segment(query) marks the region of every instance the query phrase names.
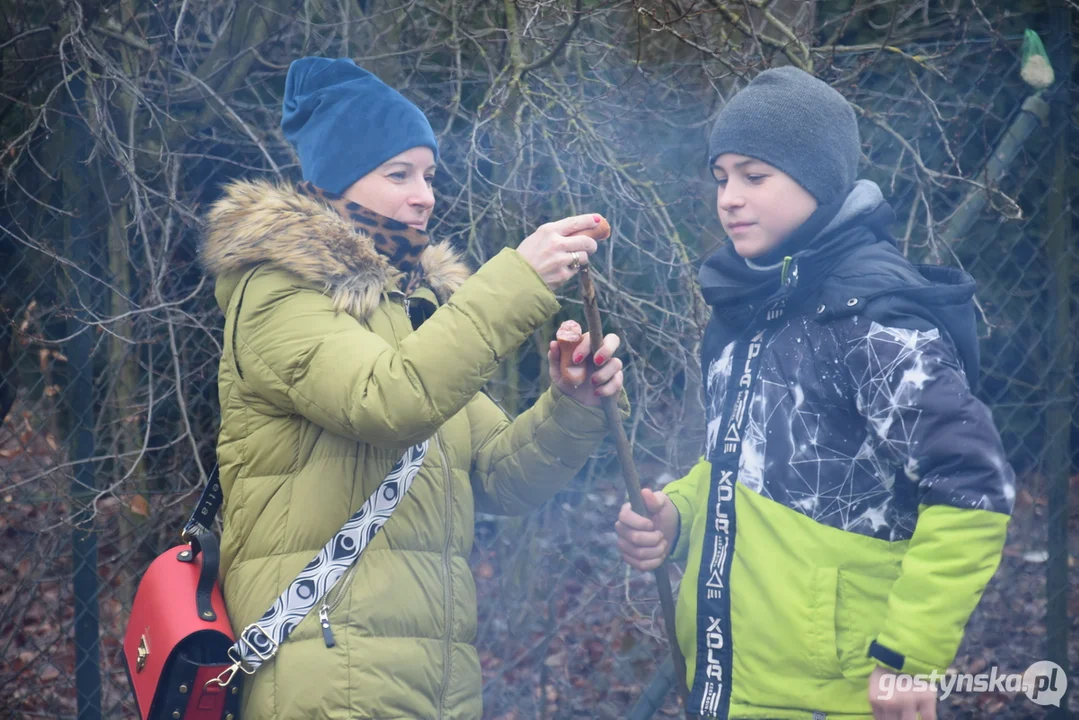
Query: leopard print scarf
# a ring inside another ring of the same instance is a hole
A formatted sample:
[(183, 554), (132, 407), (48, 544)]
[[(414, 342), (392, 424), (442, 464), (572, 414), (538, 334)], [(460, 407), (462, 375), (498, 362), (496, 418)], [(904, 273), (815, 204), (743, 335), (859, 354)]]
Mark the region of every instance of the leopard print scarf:
[(302, 194), (316, 199), (333, 208), (339, 215), (354, 224), (355, 228), (371, 238), (378, 253), (386, 257), (390, 264), (402, 272), (408, 279), (406, 292), (414, 289), (421, 279), (422, 271), (419, 258), (429, 242), (428, 233), (413, 228), (402, 222), (380, 215), (338, 194), (334, 194), (317, 187), (307, 180), (297, 185), (297, 190)]

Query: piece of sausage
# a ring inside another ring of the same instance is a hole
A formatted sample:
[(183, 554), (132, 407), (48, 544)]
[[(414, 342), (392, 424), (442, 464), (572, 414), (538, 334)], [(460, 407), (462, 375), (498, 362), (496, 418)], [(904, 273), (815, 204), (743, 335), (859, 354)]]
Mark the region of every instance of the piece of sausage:
[(582, 365), (574, 365), (573, 360), (573, 355), (583, 336), (583, 332), (580, 325), (576, 321), (568, 320), (561, 325), (556, 334), (556, 339), (559, 345), (560, 353), (560, 371), (563, 381), (575, 387), (579, 386), (584, 382), (586, 375), (586, 367)]
[(611, 228), (607, 220), (600, 215), (600, 221), (594, 228), (585, 230), (580, 233), (589, 237), (597, 241), (603, 240), (611, 236)]

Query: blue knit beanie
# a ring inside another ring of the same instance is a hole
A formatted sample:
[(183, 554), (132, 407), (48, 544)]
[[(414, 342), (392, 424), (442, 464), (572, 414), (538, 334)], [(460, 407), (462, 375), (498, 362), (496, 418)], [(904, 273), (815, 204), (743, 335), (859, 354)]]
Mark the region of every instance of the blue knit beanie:
[(422, 146), (430, 147), (438, 161), (438, 147), (434, 133), (425, 115), (417, 106), (369, 72), (357, 66), (352, 60), (306, 57), (292, 62), (287, 73), (281, 127), (286, 138), (297, 150), (305, 180), (326, 191), (339, 194), (387, 160), (413, 147)]
[(796, 67), (780, 67), (762, 72), (744, 88), (735, 94), (720, 112), (710, 136), (709, 162), (713, 163), (720, 154), (733, 153), (762, 160), (788, 174), (823, 205), (846, 195), (856, 181), (860, 150), (859, 130), (853, 108), (842, 95), (824, 82)]

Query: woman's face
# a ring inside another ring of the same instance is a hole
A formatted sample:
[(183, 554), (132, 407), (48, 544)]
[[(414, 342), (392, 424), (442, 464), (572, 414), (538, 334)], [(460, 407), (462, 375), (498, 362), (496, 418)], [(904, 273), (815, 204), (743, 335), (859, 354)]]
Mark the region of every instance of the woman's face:
[(346, 199), (357, 203), (376, 213), (407, 224), (416, 229), (425, 230), (434, 205), (432, 185), (435, 169), (434, 155), (430, 147), (418, 146), (396, 155), (351, 185), (343, 194)]

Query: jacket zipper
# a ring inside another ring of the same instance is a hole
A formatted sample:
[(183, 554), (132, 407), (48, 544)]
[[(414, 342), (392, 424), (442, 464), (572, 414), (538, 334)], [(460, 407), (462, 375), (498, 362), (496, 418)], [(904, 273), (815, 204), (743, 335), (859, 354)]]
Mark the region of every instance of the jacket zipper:
[(786, 288), (792, 257), (790, 256), (785, 256), (782, 263), (781, 274), (781, 286)]
[(345, 590), (351, 581), (356, 569), (356, 561), (336, 585), (336, 595), (331, 603), (328, 599), (329, 594), (323, 598), (318, 615), (324, 641), (327, 648), (332, 648), (336, 645), (329, 620), (329, 614), (339, 606), (343, 599)]
[(324, 602), (319, 610), (319, 620), (325, 645), (328, 648), (333, 648), (336, 644), (335, 639), (332, 633), (328, 617), (328, 608)]
[(452, 580), (449, 554), (452, 541), (453, 498), (452, 489), (452, 480), (449, 470), (449, 464), (442, 445), (439, 433), (435, 432), (435, 439), (443, 469), (446, 485), (446, 535), (442, 552), (443, 573), (445, 573), (444, 596), (445, 631), (443, 644), (444, 652), (444, 669), (442, 687), (439, 695), (438, 712), (439, 720), (444, 717), (444, 703), (449, 681), (452, 650), (451, 643), (453, 617), (452, 594)]

